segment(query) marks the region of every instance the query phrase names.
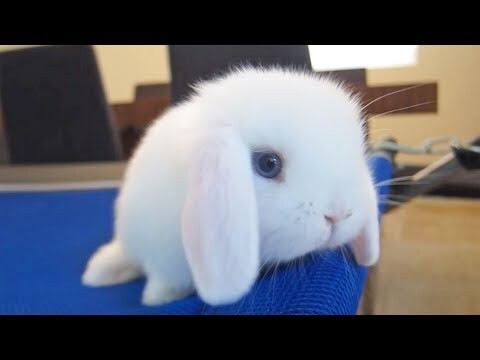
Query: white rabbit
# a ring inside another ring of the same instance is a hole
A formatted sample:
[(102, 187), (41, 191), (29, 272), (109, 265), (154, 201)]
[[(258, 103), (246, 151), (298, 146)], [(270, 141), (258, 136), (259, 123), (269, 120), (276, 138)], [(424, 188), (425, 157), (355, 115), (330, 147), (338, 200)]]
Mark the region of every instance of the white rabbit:
[(270, 262), (285, 262), (312, 252), (350, 244), (358, 264), (368, 266), (376, 262), (379, 255), (379, 231), (376, 194), (367, 161), (364, 128), (359, 103), (340, 83), (308, 73), (290, 70), (241, 68), (233, 71), (226, 76), (198, 84), (194, 95), (184, 102), (170, 109), (149, 128), (129, 163), (116, 204), (114, 238), (93, 255), (82, 278), (84, 285), (95, 286), (112, 285), (146, 275), (147, 279), (142, 302), (147, 305), (157, 305), (185, 297), (196, 292), (208, 304), (217, 305), (235, 302), (247, 294), (257, 277), (261, 265)]

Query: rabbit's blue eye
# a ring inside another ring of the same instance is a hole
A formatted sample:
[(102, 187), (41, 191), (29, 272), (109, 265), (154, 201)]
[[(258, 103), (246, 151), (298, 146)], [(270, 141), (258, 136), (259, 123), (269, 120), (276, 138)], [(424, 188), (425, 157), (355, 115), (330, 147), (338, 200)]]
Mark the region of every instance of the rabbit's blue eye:
[(253, 152), (253, 163), (255, 171), (261, 176), (267, 178), (274, 178), (278, 176), (281, 172), (282, 168), (282, 162), (280, 157), (276, 154), (272, 152)]

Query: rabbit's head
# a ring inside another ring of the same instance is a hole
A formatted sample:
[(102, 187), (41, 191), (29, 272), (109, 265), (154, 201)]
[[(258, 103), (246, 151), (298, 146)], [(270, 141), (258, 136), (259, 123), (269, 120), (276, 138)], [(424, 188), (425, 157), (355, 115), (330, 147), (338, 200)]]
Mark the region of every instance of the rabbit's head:
[(196, 94), (181, 106), (195, 106), (200, 126), (191, 148), (188, 186), (182, 221), (184, 247), (199, 294), (212, 305), (236, 301), (247, 292), (257, 277), (260, 265), (267, 262), (285, 262), (312, 252), (350, 244), (358, 264), (368, 266), (376, 262), (379, 255), (379, 233), (376, 194), (365, 154), (366, 147), (363, 122), (359, 105), (355, 98), (337, 82), (306, 73), (277, 69), (240, 69), (224, 77), (196, 85)]

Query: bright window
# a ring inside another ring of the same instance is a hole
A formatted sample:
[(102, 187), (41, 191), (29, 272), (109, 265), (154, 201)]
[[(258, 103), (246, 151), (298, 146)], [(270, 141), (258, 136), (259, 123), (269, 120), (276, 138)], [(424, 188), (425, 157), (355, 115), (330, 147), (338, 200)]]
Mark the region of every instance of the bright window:
[(310, 55), (313, 69), (316, 71), (322, 71), (348, 69), (371, 68), (384, 68), (416, 65), (418, 45), (309, 45)]

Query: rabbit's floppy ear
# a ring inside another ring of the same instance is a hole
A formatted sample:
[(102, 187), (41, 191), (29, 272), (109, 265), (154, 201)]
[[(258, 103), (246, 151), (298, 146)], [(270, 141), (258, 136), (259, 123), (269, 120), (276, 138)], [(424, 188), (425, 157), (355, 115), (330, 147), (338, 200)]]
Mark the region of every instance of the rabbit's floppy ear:
[(362, 229), (359, 235), (355, 237), (351, 244), (353, 254), (358, 265), (367, 266), (373, 265), (378, 261), (380, 249), (379, 238), (379, 223), (376, 211), (372, 211), (369, 215), (366, 224)]
[(250, 152), (238, 135), (231, 128), (223, 127), (203, 131), (194, 142), (189, 155), (189, 175), (185, 203), (182, 215), (182, 235), (185, 252), (199, 296), (206, 302), (212, 305), (217, 305), (235, 302), (248, 292), (255, 281), (259, 270), (259, 253), (260, 249), (256, 198), (254, 190)]

